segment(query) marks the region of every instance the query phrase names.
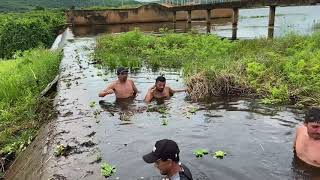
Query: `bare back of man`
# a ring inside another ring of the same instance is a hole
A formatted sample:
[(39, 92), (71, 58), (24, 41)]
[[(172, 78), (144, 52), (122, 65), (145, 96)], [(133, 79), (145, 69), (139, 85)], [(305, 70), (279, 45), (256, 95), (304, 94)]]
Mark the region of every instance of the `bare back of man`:
[(305, 162), (311, 165), (318, 167), (320, 167), (320, 140), (316, 139), (313, 138), (308, 135), (307, 127), (303, 125), (301, 125), (301, 126), (297, 128), (296, 138), (295, 145), (295, 150), (298, 157)]

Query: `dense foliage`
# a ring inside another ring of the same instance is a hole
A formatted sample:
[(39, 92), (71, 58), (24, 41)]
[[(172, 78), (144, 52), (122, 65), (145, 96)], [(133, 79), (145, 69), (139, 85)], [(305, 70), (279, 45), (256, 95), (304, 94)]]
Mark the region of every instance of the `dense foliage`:
[(0, 58), (10, 58), (18, 51), (22, 51), (26, 50), (40, 46), (47, 47), (51, 46), (58, 32), (66, 22), (66, 19), (62, 11), (32, 11), (27, 13), (18, 13), (0, 14)]
[(1, 0), (0, 3), (0, 12), (21, 11), (27, 11), (35, 9), (47, 8), (45, 9), (51, 8), (68, 9), (72, 7), (81, 8), (83, 7), (100, 6), (116, 7), (124, 5), (128, 5), (139, 4), (139, 2), (134, 0), (81, 0), (53, 0), (55, 1), (49, 0)]
[(190, 89), (195, 92), (190, 94), (200, 98), (205, 96), (236, 95), (257, 95), (264, 98), (262, 102), (269, 103), (286, 103), (290, 102), (306, 104), (320, 104), (320, 33), (316, 33), (310, 36), (300, 36), (292, 34), (282, 38), (272, 40), (268, 39), (245, 40), (234, 42), (226, 40), (222, 40), (218, 37), (210, 35), (165, 33), (163, 36), (146, 35), (139, 31), (135, 30), (121, 35), (106, 35), (99, 38), (97, 48), (95, 54), (95, 58), (103, 64), (110, 68), (114, 68), (121, 65), (134, 69), (140, 68), (144, 64), (151, 68), (156, 69), (160, 67), (171, 68), (180, 68), (182, 67)]
[[(42, 49), (35, 49), (33, 50), (23, 52), (20, 56), (13, 60), (0, 61), (0, 154), (3, 161), (6, 161), (6, 156), (22, 150), (29, 144), (34, 136), (45, 117), (54, 116), (47, 111), (52, 108), (47, 98), (40, 98), (40, 93), (54, 78), (58, 73), (61, 56), (61, 54), (57, 52), (52, 52)], [(2, 162), (2, 166), (6, 163)]]

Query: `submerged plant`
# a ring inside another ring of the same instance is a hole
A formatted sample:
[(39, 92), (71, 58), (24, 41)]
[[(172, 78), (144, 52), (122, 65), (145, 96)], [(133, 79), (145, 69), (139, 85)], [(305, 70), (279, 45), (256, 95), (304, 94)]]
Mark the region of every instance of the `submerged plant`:
[(116, 167), (109, 164), (105, 162), (101, 165), (101, 172), (103, 176), (108, 177), (109, 177), (115, 173), (116, 173)]

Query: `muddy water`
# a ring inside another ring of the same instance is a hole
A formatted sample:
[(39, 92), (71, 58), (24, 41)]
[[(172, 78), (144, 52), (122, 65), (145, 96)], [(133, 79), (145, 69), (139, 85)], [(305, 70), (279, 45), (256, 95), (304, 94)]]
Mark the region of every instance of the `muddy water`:
[[(231, 19), (227, 18), (223, 19), (215, 19), (211, 20), (211, 24), (208, 28), (205, 21), (193, 21), (191, 25), (189, 25), (183, 21), (179, 21), (174, 27), (173, 23), (153, 23), (121, 25), (96, 26), (90, 27), (76, 27), (73, 32), (78, 36), (96, 35), (102, 33), (113, 33), (126, 32), (138, 27), (145, 32), (159, 32), (159, 28), (164, 28), (175, 29), (176, 32), (187, 32), (191, 27), (199, 31), (199, 32), (206, 33), (209, 29), (211, 34), (216, 34), (220, 36), (230, 38), (232, 35), (232, 28)], [(309, 34), (320, 29), (320, 15), (319, 17), (320, 5), (316, 6), (290, 7), (277, 7), (276, 14), (274, 36), (279, 37), (291, 32), (295, 32), (301, 34)], [(240, 10), (239, 15), (238, 30), (237, 34), (238, 38), (243, 39), (262, 37), (267, 37), (268, 31), (268, 20), (269, 8), (260, 8), (258, 9), (244, 9)]]
[[(139, 72), (130, 74), (140, 92), (134, 101), (117, 102), (112, 94), (102, 99), (97, 96), (99, 91), (116, 78), (114, 73), (100, 68), (94, 64), (91, 54), (95, 45), (95, 38), (75, 38), (68, 41), (64, 49), (64, 56), (61, 66), (61, 73), (56, 100), (56, 106), (59, 113), (58, 119), (53, 121), (41, 131), (38, 137), (28, 149), (21, 155), (8, 173), (5, 179), (105, 179), (101, 176), (100, 169), (101, 162), (97, 161), (97, 157), (102, 157), (102, 162), (106, 161), (117, 167), (117, 173), (108, 179), (134, 180), (139, 179), (161, 179), (157, 170), (151, 165), (143, 162), (142, 155), (152, 150), (155, 141), (164, 138), (169, 138), (178, 142), (181, 150), (181, 159), (191, 170), (195, 179), (207, 180), (216, 179), (297, 179), (314, 177), (319, 178), (319, 170), (313, 170), (303, 165), (294, 159), (292, 147), (296, 126), (302, 121), (302, 113), (298, 110), (284, 107), (276, 108), (264, 107), (249, 99), (236, 99), (210, 100), (205, 103), (195, 103), (188, 100), (185, 93), (180, 93), (168, 100), (151, 104), (154, 110), (160, 107), (167, 109), (164, 114), (157, 112), (147, 112), (147, 105), (142, 101), (148, 88), (154, 84), (154, 80), (160, 73), (165, 75), (168, 79), (167, 84), (173, 88), (180, 88), (184, 86), (183, 80), (180, 72), (163, 71), (159, 72), (152, 72), (144, 69)], [(53, 156), (55, 146), (60, 143), (71, 146), (71, 152), (65, 157), (57, 157)], [(196, 158), (192, 151), (199, 148), (207, 148), (211, 153), (201, 158)], [(228, 155), (223, 159), (216, 159), (210, 154), (219, 150), (225, 151)], [(162, 125), (163, 118), (169, 121), (167, 125)], [(194, 113), (188, 112), (194, 108), (198, 110)]]
[[(184, 86), (183, 80), (180, 72), (163, 71), (159, 72), (152, 72), (145, 69), (129, 75), (135, 82), (140, 92), (134, 101), (116, 102), (113, 95), (102, 98), (97, 97), (98, 92), (117, 77), (114, 73), (100, 68), (94, 64), (91, 54), (95, 46), (95, 37), (70, 37), (64, 48), (64, 57), (61, 64), (61, 73), (56, 100), (56, 107), (59, 112), (58, 118), (42, 128), (36, 140), (31, 144), (27, 150), (18, 157), (16, 162), (6, 175), (6, 179), (105, 179), (101, 176), (100, 169), (101, 162), (97, 161), (98, 157), (102, 156), (102, 162), (106, 161), (117, 167), (117, 173), (108, 179), (134, 180), (139, 179), (161, 179), (158, 172), (153, 166), (143, 162), (142, 155), (152, 150), (155, 141), (164, 138), (169, 138), (178, 142), (181, 150), (181, 159), (191, 170), (195, 179), (301, 179), (320, 178), (319, 169), (313, 169), (296, 160), (292, 151), (292, 144), (295, 134), (295, 128), (303, 120), (303, 112), (287, 107), (266, 107), (258, 104), (254, 99), (219, 99), (209, 100), (205, 103), (196, 103), (189, 101), (185, 93), (180, 93), (160, 104), (154, 103), (154, 107), (164, 107), (168, 109), (164, 115), (158, 112), (147, 112), (147, 105), (142, 101), (148, 87), (153, 85), (155, 77), (162, 73), (167, 77), (169, 85), (173, 88), (180, 88)], [(56, 145), (61, 143), (70, 146), (70, 153), (64, 157), (57, 157), (53, 156)], [(205, 157), (197, 158), (193, 155), (193, 151), (199, 148), (207, 148), (211, 153)], [(214, 152), (223, 149), (228, 155), (223, 159), (215, 159), (210, 154)], [(163, 118), (169, 121), (167, 126), (162, 125)], [(199, 109), (194, 113), (187, 112), (194, 108)]]

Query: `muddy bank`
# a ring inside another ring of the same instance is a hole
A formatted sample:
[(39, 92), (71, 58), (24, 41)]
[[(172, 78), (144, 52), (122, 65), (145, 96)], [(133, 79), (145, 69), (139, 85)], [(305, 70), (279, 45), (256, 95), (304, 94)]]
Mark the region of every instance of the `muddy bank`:
[[(64, 48), (64, 57), (61, 64), (61, 72), (58, 84), (58, 91), (55, 102), (56, 108), (59, 114), (57, 119), (44, 126), (40, 131), (37, 137), (27, 150), (20, 155), (12, 167), (7, 173), (5, 179), (64, 179), (64, 177), (71, 179), (79, 179), (90, 175), (90, 178), (97, 179), (102, 178), (100, 175), (100, 165), (95, 163), (96, 158), (99, 151), (96, 146), (93, 136), (89, 136), (96, 128), (96, 122), (92, 119), (93, 113), (89, 105), (88, 99), (79, 100), (79, 97), (88, 97), (86, 91), (87, 85), (91, 80), (88, 58), (94, 46), (94, 39), (83, 39), (78, 42), (71, 37), (67, 37), (68, 42)], [(68, 156), (56, 157), (54, 155), (55, 147), (59, 144), (70, 145), (72, 148)], [(92, 170), (99, 173), (92, 174)]]

